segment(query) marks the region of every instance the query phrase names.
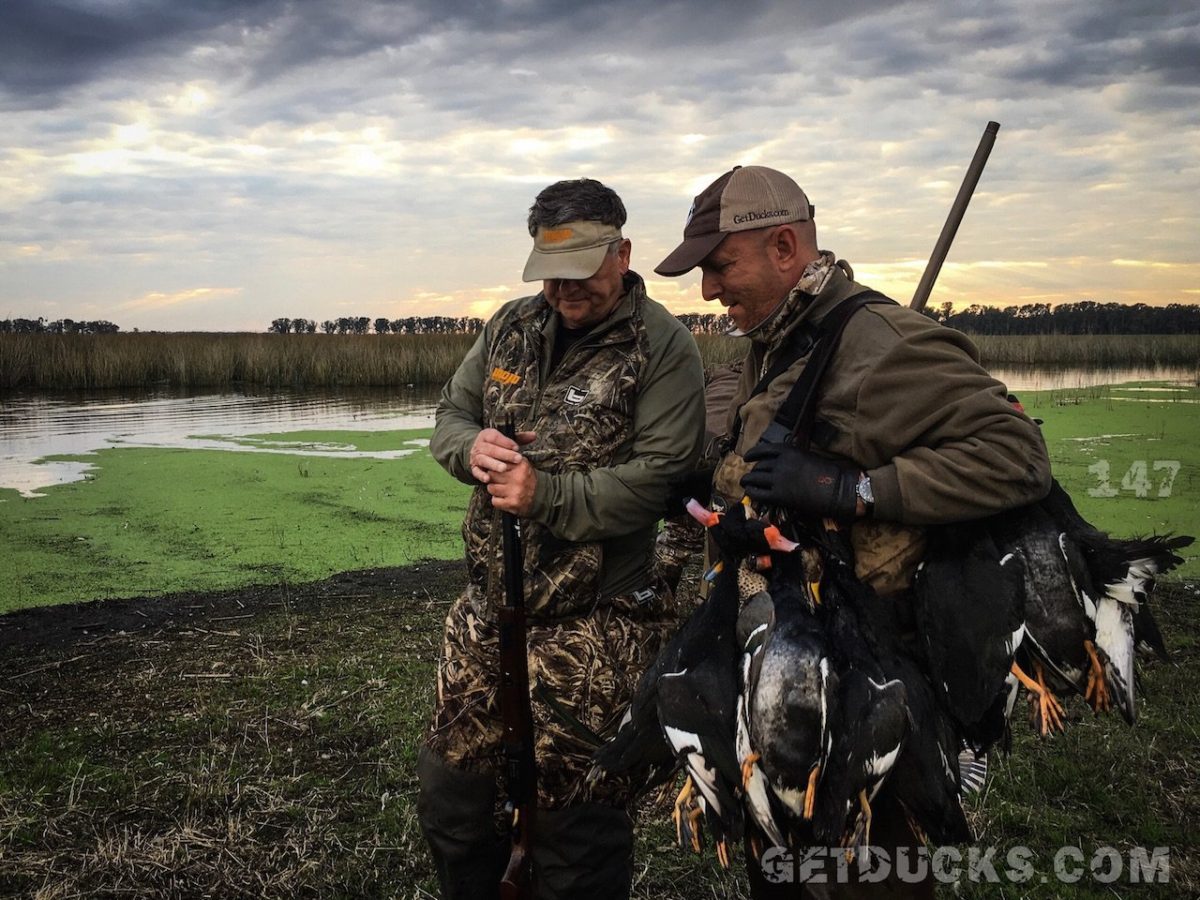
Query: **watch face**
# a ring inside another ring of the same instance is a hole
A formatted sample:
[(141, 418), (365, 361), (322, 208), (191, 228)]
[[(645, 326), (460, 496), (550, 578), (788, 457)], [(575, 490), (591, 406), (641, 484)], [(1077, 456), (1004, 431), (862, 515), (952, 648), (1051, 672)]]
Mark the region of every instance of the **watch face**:
[(857, 482), (856, 491), (859, 497), (867, 504), (874, 504), (874, 499), (870, 478), (865, 476)]

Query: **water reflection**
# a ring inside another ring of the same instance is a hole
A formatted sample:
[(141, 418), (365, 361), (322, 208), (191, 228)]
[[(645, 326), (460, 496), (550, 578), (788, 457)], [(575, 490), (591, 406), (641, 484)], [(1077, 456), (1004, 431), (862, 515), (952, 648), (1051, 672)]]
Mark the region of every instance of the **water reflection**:
[[(82, 479), (93, 464), (79, 460), (48, 460), (53, 456), (82, 457), (109, 446), (187, 448), (319, 456), (393, 458), (417, 451), (415, 446), (366, 453), (347, 445), (296, 441), (267, 442), (248, 438), (255, 434), (309, 431), (380, 431), (431, 427), (438, 390), (435, 386), (345, 391), (298, 391), (199, 393), (166, 390), (141, 393), (39, 394), (11, 395), (0, 398), (0, 487), (17, 489), (25, 496), (37, 496), (41, 488)], [(1059, 369), (998, 367), (992, 372), (1013, 391), (1057, 390), (1138, 381), (1173, 381), (1195, 384), (1194, 369)]]
[(1194, 385), (1196, 381), (1196, 370), (1190, 367), (1122, 368), (1109, 369), (1097, 368), (1049, 368), (1018, 366), (996, 366), (989, 370), (1013, 392), (1071, 389), (1147, 381), (1176, 383), (1180, 385)]
[(431, 428), (437, 388), (394, 388), (337, 393), (308, 391), (195, 394), (163, 391), (139, 394), (108, 392), (87, 394), (6, 396), (0, 402), (0, 487), (15, 488), (25, 496), (37, 496), (40, 488), (82, 479), (93, 465), (85, 461), (45, 460), (49, 456), (80, 456), (113, 446), (215, 449), (243, 452), (265, 452), (315, 456), (394, 458), (417, 451), (415, 446), (384, 451), (359, 451), (349, 445), (294, 441), (269, 442), (247, 438), (254, 434), (308, 431), (371, 431)]

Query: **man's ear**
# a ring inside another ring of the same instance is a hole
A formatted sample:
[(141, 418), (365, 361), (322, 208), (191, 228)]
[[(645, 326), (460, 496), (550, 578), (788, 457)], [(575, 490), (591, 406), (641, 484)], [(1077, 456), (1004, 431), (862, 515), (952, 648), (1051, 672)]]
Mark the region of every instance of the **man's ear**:
[(789, 224), (785, 224), (776, 227), (768, 242), (768, 249), (780, 270), (789, 270), (794, 267), (799, 252), (800, 242), (794, 228)]
[(622, 239), (618, 254), (620, 269), (622, 275), (628, 272), (630, 266), (631, 256), (631, 239)]

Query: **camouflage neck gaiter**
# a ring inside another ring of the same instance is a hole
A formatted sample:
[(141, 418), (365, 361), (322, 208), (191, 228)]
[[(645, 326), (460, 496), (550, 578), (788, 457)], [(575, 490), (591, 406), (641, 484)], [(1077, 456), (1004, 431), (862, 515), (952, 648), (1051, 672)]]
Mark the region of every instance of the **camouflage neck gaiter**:
[(773, 346), (794, 317), (794, 313), (800, 309), (824, 288), (836, 263), (834, 253), (827, 251), (821, 251), (820, 256), (806, 266), (798, 282), (770, 316), (759, 326), (744, 334), (756, 343), (768, 346)]

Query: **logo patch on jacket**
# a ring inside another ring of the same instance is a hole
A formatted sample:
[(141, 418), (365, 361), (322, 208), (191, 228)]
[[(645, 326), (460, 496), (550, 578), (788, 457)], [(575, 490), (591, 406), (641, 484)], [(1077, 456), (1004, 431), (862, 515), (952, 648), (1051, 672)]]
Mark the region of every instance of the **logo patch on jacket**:
[(583, 402), (589, 394), (589, 390), (580, 389), (574, 386), (569, 386), (565, 395), (565, 402), (572, 404), (579, 404)]
[(503, 384), (514, 385), (521, 381), (521, 376), (515, 373), (510, 372), (498, 366), (491, 371), (491, 379)]

